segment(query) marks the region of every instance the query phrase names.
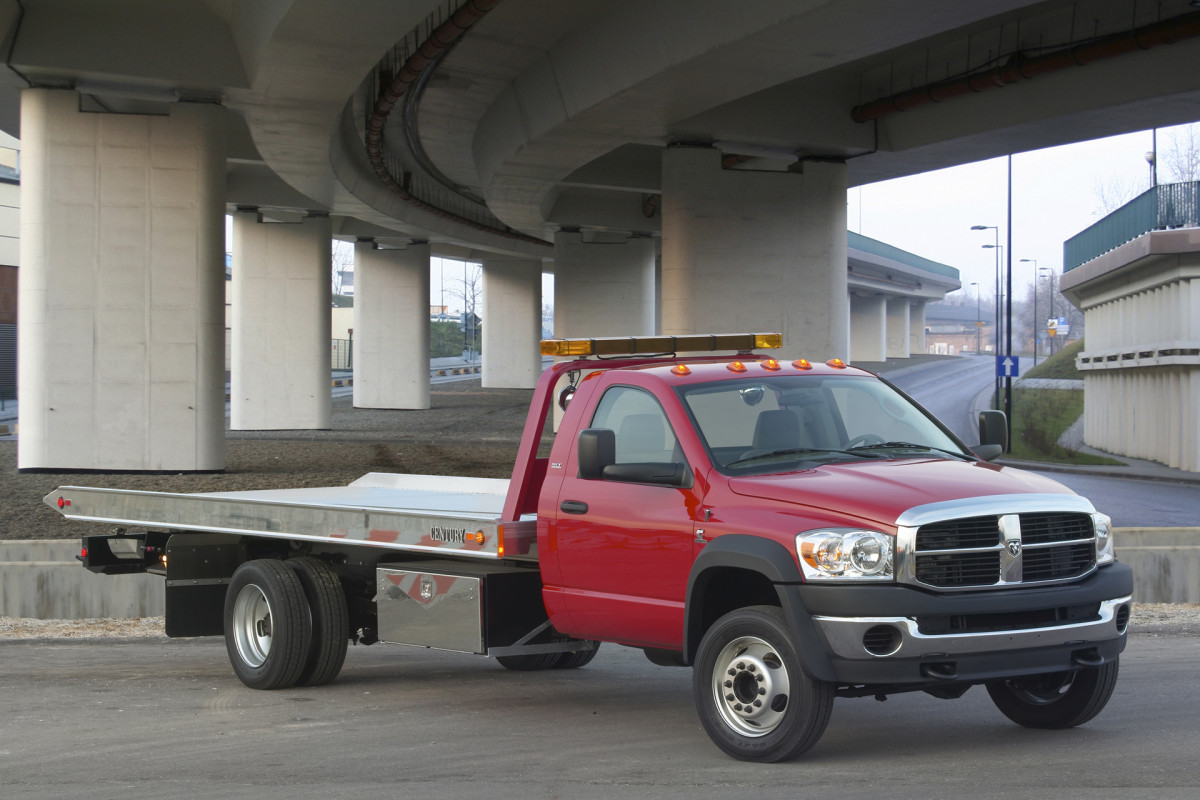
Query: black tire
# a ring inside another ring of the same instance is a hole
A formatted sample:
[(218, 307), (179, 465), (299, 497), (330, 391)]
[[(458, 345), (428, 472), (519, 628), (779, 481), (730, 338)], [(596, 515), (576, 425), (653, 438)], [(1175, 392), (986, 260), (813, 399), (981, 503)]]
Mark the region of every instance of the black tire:
[(310, 610), (312, 634), (311, 641), (304, 667), (298, 680), (299, 685), (314, 686), (327, 684), (336, 678), (344, 664), (349, 638), (349, 627), (347, 603), (340, 579), (325, 562), (313, 557), (301, 557), (286, 560), (285, 564), (293, 570), (299, 578)]
[(514, 671), (537, 671), (550, 669), (554, 667), (561, 653), (546, 653), (542, 654), (499, 656), (495, 659), (505, 668)]
[(772, 606), (756, 606), (735, 610), (718, 619), (705, 633), (698, 650), (693, 672), (693, 695), (701, 723), (714, 743), (729, 755), (745, 761), (774, 762), (796, 758), (817, 743), (829, 722), (834, 696), (834, 685), (811, 679), (805, 674), (780, 609)]
[(310, 614), (301, 583), (295, 572), (278, 560), (263, 559), (244, 563), (235, 572), (227, 589), (224, 612), (225, 639), (230, 662), (239, 679), (250, 688), (269, 690), (295, 686), (306, 664), (311, 638)]
[(1114, 691), (1119, 670), (1119, 659), (1101, 665), (1073, 671), (1023, 677), (987, 683), (987, 690), (993, 702), (1004, 715), (1017, 724), (1035, 729), (1062, 729), (1078, 726), (1091, 720), (1104, 708)]
[(578, 652), (567, 652), (558, 654), (552, 668), (557, 669), (576, 669), (584, 666), (591, 662), (597, 654), (600, 644), (598, 641), (591, 641), (592, 649)]

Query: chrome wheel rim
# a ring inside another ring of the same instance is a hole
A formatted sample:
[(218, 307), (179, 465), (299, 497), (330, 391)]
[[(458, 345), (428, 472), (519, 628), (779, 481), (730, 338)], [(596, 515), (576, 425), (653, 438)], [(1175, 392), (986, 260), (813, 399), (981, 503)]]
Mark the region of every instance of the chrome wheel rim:
[(720, 716), (728, 726), (742, 736), (761, 737), (773, 732), (783, 722), (790, 700), (790, 679), (782, 658), (771, 644), (757, 637), (743, 636), (728, 643), (719, 653), (715, 663), (712, 682), (715, 704)]
[(251, 584), (242, 588), (235, 601), (232, 618), (234, 641), (240, 658), (247, 665), (253, 668), (259, 668), (264, 664), (270, 652), (272, 637), (272, 617), (270, 605), (265, 595), (258, 586)]

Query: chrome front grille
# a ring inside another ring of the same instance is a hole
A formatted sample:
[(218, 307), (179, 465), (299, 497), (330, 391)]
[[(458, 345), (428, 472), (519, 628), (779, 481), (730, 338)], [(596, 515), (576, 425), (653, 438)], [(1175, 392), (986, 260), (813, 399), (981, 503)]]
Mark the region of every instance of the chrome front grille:
[[(916, 508), (901, 517), (898, 529), (897, 577), (898, 581), (948, 591), (1062, 582), (1085, 576), (1096, 568), (1096, 544), (1090, 504), (1081, 498), (1036, 495), (1014, 498), (980, 498), (974, 509), (968, 500)], [(1051, 501), (1061, 509), (1040, 509), (1036, 507)], [(949, 516), (953, 511), (966, 512), (964, 516)]]

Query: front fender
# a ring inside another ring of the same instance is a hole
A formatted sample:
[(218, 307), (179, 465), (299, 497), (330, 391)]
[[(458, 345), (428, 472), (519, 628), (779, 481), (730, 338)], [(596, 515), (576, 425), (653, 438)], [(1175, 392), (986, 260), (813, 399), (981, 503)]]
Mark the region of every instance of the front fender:
[(804, 582), (794, 557), (783, 544), (766, 538), (743, 534), (728, 534), (712, 539), (695, 560), (689, 577), (684, 625), (683, 656), (686, 663), (691, 664), (706, 629), (702, 608), (712, 580), (722, 572), (733, 569), (757, 574), (771, 585), (774, 602), (781, 607), (806, 673), (818, 680), (833, 680), (833, 672), (825, 646), (798, 591), (793, 590)]

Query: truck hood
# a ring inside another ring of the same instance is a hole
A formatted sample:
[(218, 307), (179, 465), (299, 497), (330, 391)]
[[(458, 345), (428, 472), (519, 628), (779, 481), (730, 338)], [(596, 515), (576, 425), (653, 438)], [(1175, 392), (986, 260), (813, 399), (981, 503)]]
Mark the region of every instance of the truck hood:
[(1011, 494), (1074, 494), (1069, 489), (1055, 481), (1026, 471), (984, 463), (939, 459), (901, 459), (832, 464), (797, 472), (730, 478), (728, 486), (734, 493), (744, 496), (784, 502), (820, 510), (836, 509), (882, 526), (893, 526), (901, 513), (916, 506), (965, 498)]

